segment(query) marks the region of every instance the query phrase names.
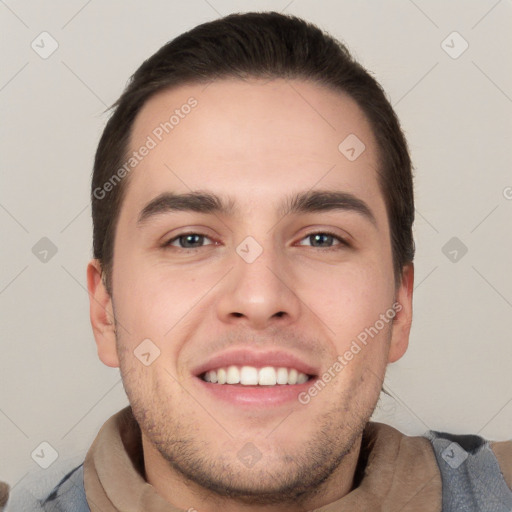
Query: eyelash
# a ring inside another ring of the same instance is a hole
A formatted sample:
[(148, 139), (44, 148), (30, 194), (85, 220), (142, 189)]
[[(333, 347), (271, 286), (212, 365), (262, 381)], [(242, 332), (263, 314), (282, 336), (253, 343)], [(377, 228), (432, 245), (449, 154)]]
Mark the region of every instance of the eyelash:
[[(301, 240), (317, 235), (327, 235), (332, 237), (340, 243), (330, 247), (320, 247), (308, 246), (316, 249), (327, 251), (334, 251), (339, 250), (344, 247), (349, 247), (350, 245), (347, 241), (331, 231), (322, 230), (322, 231), (311, 232), (304, 236)], [(179, 252), (194, 252), (207, 246), (188, 248), (171, 246), (171, 244), (181, 238), (193, 235), (197, 235), (205, 238), (212, 239), (208, 236), (198, 232), (186, 232), (188, 233), (183, 233), (169, 240), (162, 245), (163, 249), (172, 248), (172, 250)], [(212, 246), (216, 244), (208, 244)]]

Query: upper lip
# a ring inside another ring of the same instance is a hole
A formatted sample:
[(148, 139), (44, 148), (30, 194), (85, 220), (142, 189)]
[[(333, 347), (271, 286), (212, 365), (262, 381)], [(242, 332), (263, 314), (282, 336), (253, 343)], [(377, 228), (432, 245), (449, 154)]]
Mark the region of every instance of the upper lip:
[(198, 377), (207, 371), (232, 366), (251, 366), (260, 368), (267, 366), (293, 368), (305, 374), (314, 376), (318, 375), (318, 368), (304, 361), (296, 355), (279, 350), (258, 351), (238, 348), (217, 354), (193, 369), (192, 373)]

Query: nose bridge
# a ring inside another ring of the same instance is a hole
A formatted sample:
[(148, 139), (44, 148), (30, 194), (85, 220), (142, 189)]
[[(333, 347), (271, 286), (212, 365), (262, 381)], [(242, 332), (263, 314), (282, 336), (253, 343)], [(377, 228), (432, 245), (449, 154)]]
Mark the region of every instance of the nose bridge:
[(279, 249), (274, 242), (271, 236), (266, 236), (261, 244), (252, 236), (248, 236), (237, 246), (236, 251), (239, 259), (236, 263), (235, 271), (238, 276), (239, 283), (245, 281), (245, 286), (248, 286), (258, 293), (267, 291), (278, 292), (283, 283), (284, 275), (282, 277), (278, 274), (283, 273), (284, 267)]
[(255, 328), (261, 328), (272, 322), (277, 318), (296, 318), (299, 311), (299, 301), (293, 290), (293, 285), (290, 281), (285, 259), (273, 237), (267, 234), (258, 236), (259, 240), (254, 236), (246, 236), (236, 247), (233, 259), (234, 269), (229, 274), (229, 282), (222, 292), (222, 296), (218, 304), (218, 313), (223, 321), (232, 321), (236, 318), (243, 319)]

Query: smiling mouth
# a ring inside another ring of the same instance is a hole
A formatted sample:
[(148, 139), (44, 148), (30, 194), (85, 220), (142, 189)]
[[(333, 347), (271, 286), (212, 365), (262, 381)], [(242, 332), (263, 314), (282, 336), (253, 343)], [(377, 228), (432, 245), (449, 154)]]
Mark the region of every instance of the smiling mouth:
[(210, 370), (203, 373), (199, 376), (205, 382), (223, 385), (264, 386), (279, 386), (303, 384), (314, 378), (314, 376), (303, 373), (294, 368), (266, 366), (259, 368), (251, 366), (239, 366), (231, 365), (226, 367), (220, 367), (214, 370)]

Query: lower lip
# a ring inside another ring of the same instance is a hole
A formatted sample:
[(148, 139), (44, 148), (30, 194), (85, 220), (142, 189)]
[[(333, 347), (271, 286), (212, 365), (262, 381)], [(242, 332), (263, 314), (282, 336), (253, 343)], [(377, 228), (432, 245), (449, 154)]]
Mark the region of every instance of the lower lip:
[(299, 394), (304, 392), (313, 385), (317, 379), (313, 378), (302, 384), (288, 385), (262, 386), (247, 386), (239, 384), (219, 384), (206, 382), (197, 376), (198, 383), (207, 392), (219, 399), (237, 406), (266, 407), (278, 406), (295, 402), (300, 403), (298, 399)]

